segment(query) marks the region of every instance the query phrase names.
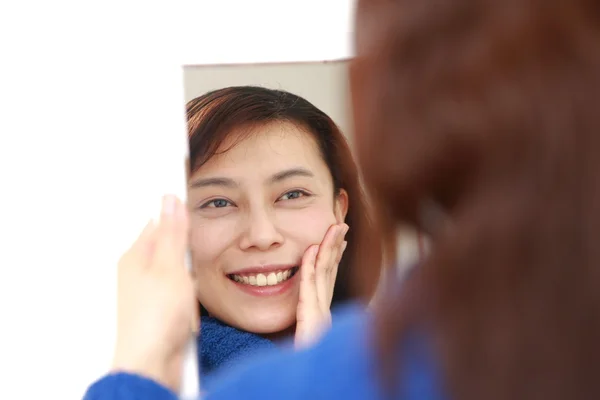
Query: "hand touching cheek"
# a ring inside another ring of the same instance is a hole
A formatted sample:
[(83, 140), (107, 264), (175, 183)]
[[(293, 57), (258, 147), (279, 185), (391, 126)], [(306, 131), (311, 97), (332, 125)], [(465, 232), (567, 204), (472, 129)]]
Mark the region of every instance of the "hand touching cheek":
[(300, 269), (300, 282), (299, 299), (297, 311), (297, 322), (295, 338), (295, 345), (298, 349), (307, 347), (316, 342), (331, 325), (331, 315), (330, 308), (339, 264), (347, 243), (344, 239), (349, 227), (343, 223), (331, 225), (320, 245), (312, 245), (305, 252)]

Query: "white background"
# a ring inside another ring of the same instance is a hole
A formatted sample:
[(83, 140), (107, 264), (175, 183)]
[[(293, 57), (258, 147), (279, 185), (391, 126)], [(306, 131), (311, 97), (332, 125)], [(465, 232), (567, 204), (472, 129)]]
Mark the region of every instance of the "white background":
[(345, 58), (351, 55), (350, 41), (353, 1), (288, 1), (196, 1), (142, 2), (118, 0), (94, 2), (56, 0), (31, 2), (21, 1), (2, 2), (0, 6), (0, 262), (0, 284), (2, 320), (0, 358), (2, 377), (0, 399), (81, 398), (87, 386), (109, 368), (114, 340), (115, 296), (115, 265), (118, 258), (149, 218), (156, 214), (162, 193), (169, 192), (184, 195), (183, 156), (185, 149), (182, 64), (284, 61), (313, 61)]

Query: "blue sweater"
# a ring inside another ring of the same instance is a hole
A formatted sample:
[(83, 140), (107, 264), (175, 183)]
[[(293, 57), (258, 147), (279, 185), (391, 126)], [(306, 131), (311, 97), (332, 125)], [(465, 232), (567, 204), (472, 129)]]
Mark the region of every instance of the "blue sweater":
[(201, 330), (198, 340), (198, 350), (200, 365), (199, 371), (201, 375), (201, 381), (203, 390), (210, 390), (211, 384), (214, 376), (217, 376), (224, 371), (226, 372), (231, 369), (233, 365), (240, 363), (256, 354), (265, 354), (271, 351), (277, 351), (277, 346), (272, 341), (255, 334), (239, 330), (227, 325), (216, 319), (204, 315), (201, 319)]
[[(284, 351), (267, 354), (237, 365), (211, 384), (210, 391), (204, 399), (211, 400), (276, 399), (297, 400), (312, 399), (369, 399), (376, 400), (385, 398), (380, 386), (376, 360), (372, 348), (372, 318), (359, 308), (352, 307), (345, 310), (331, 330), (318, 345), (306, 351), (300, 352)], [(398, 398), (409, 400), (442, 400), (441, 386), (435, 364), (422, 336), (414, 335), (412, 339), (407, 341), (397, 356), (403, 373), (398, 378)], [(126, 373), (118, 373), (105, 376), (89, 387), (84, 400), (174, 400), (178, 397), (166, 388), (146, 378)]]

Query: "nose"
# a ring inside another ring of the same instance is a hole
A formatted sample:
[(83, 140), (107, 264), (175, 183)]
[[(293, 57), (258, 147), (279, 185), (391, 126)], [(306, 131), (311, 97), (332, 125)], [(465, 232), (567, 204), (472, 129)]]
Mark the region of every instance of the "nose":
[(253, 212), (249, 213), (248, 217), (240, 239), (240, 248), (243, 250), (257, 249), (263, 251), (278, 247), (283, 244), (284, 238), (277, 228), (274, 219), (274, 215), (266, 210), (256, 210)]

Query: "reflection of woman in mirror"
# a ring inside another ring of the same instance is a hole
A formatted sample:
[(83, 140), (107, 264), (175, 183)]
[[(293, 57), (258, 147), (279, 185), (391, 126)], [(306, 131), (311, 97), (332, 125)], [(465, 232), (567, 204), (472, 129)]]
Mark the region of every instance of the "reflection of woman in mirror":
[(364, 259), (380, 259), (373, 254), (377, 238), (370, 223), (355, 164), (345, 138), (330, 117), (303, 98), (287, 92), (258, 87), (244, 86), (216, 90), (190, 101), (187, 106), (190, 152), (189, 206), (191, 231), (190, 243), (196, 294), (202, 306), (201, 341), (201, 369), (204, 376), (255, 350), (275, 346), (274, 341), (293, 337), (296, 347), (303, 347), (316, 340), (331, 323), (330, 307), (350, 299), (349, 277)]

